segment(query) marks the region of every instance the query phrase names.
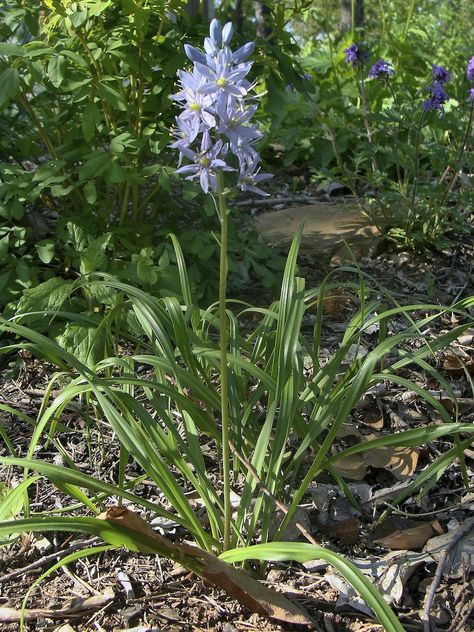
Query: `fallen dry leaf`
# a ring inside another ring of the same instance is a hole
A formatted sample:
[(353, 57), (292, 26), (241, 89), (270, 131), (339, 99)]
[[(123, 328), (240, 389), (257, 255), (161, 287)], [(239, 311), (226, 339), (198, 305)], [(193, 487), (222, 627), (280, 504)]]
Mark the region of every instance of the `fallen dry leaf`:
[(203, 571), (203, 579), (224, 590), (252, 611), (289, 624), (298, 625), (312, 626), (312, 622), (308, 615), (298, 606), (279, 593), (271, 590), (240, 569), (231, 566), (219, 560), (213, 556), (206, 556), (206, 561)]
[[(136, 513), (124, 507), (111, 506), (99, 517), (105, 520), (116, 523), (156, 539), (178, 558), (182, 565), (197, 573), (206, 581), (215, 586), (224, 590), (246, 607), (257, 613), (286, 623), (299, 625), (312, 626), (312, 622), (308, 615), (298, 606), (279, 593), (271, 590), (240, 569), (234, 567), (220, 560), (215, 556), (193, 545), (187, 544), (175, 544), (157, 533)], [(195, 567), (200, 567), (198, 572)]]
[(457, 338), (457, 341), (460, 345), (465, 346), (470, 346), (474, 345), (474, 330), (473, 328), (469, 328), (462, 334)]
[(372, 543), (394, 550), (411, 550), (416, 551), (421, 550), (428, 540), (434, 536), (443, 533), (443, 529), (438, 521), (426, 522), (421, 522), (395, 516), (390, 516), (374, 530)]
[(342, 545), (354, 545), (359, 541), (360, 522), (357, 517), (352, 517), (339, 522), (330, 522), (323, 530), (327, 535), (335, 537)]
[[(281, 539), (285, 541), (289, 541), (293, 542), (299, 540), (302, 536), (301, 527), (310, 533), (312, 527), (308, 511), (303, 507), (298, 507), (294, 513), (283, 534)], [(284, 516), (283, 512), (280, 510), (276, 510), (272, 523), (269, 530), (269, 538), (272, 539), (278, 531), (279, 525)]]
[(467, 356), (463, 355), (462, 357), (454, 354), (446, 357), (443, 363), (443, 368), (448, 371), (454, 375), (463, 375), (467, 370), (470, 374), (474, 374), (474, 358)]
[[(405, 584), (419, 565), (431, 561), (431, 557), (427, 554), (405, 551), (404, 553), (392, 552), (380, 559), (373, 560), (367, 559), (357, 559), (352, 561), (377, 587), (389, 604), (398, 604), (402, 597)], [(324, 576), (331, 586), (340, 592), (335, 608), (339, 610), (350, 607), (368, 614), (372, 614), (367, 605), (349, 584), (337, 574), (329, 573)]]
[[(362, 480), (364, 477), (369, 466), (390, 471), (399, 481), (404, 481), (411, 477), (416, 468), (418, 460), (418, 453), (415, 449), (408, 447), (402, 447), (387, 446), (370, 449), (364, 452), (349, 456), (336, 461), (333, 465), (336, 470), (344, 477), (350, 480)], [(367, 441), (376, 437), (373, 434), (365, 436)]]
[(418, 453), (414, 448), (406, 447), (385, 446), (383, 447), (375, 448), (363, 453), (366, 464), (376, 468), (389, 470), (399, 481), (404, 481), (412, 476), (416, 468), (418, 460)]
[(367, 471), (367, 466), (363, 454), (359, 453), (359, 454), (352, 455), (341, 459), (335, 462), (333, 466), (341, 476), (349, 480), (358, 481), (362, 481)]
[(380, 403), (377, 401), (373, 401), (370, 406), (364, 409), (364, 413), (361, 419), (361, 423), (377, 430), (381, 430), (383, 428), (384, 424), (383, 412)]

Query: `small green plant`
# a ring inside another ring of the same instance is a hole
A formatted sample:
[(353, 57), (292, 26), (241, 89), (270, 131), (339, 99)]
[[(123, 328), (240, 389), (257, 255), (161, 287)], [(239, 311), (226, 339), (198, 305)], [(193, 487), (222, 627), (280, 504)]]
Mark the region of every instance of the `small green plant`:
[[(469, 43), (461, 34), (462, 25), (454, 22), (448, 2), (438, 2), (436, 16), (428, 16), (429, 11), (415, 11), (413, 2), (407, 5), (394, 0), (366, 8), (366, 28), (338, 34), (334, 25), (330, 1), (308, 10), (294, 27), (296, 33), (301, 29), (302, 65), (306, 74), (300, 84), (288, 85), (286, 90), (268, 79), (267, 111), (272, 116), (271, 139), (282, 148), (283, 165), (299, 164), (306, 169), (309, 163), (313, 180), (321, 190), (330, 193), (342, 185), (352, 191), (360, 208), (398, 247), (420, 252), (442, 248), (457, 235), (469, 235), (469, 209), (472, 205), (473, 191), (468, 176), (471, 162), (473, 93), (472, 70), (466, 69), (466, 60), (472, 56)], [(313, 19), (317, 25), (318, 38), (308, 37)], [(472, 21), (472, 7), (466, 5), (464, 17)], [(451, 73), (438, 65), (438, 59), (445, 62)], [(434, 58), (432, 44), (435, 40), (438, 58)]]
[[(394, 82), (395, 71), (391, 63), (380, 58), (368, 71), (368, 78), (375, 84), (385, 87), (386, 94), (382, 102), (372, 85), (372, 96), (379, 110), (375, 112), (368, 99), (369, 90), (366, 81), (366, 64), (369, 54), (361, 45), (353, 43), (345, 50), (346, 62), (353, 66), (357, 79), (360, 113), (365, 130), (367, 149), (361, 152), (355, 173), (345, 164), (338, 146), (338, 138), (341, 119), (334, 113), (325, 114), (316, 106), (319, 120), (325, 129), (345, 183), (352, 190), (362, 211), (392, 239), (398, 247), (418, 251), (444, 247), (449, 235), (469, 231), (465, 216), (460, 209), (461, 201), (453, 200), (453, 190), (460, 172), (467, 163), (467, 151), (472, 130), (474, 99), (471, 92), (464, 96), (464, 103), (451, 102), (444, 86), (450, 81), (450, 73), (442, 66), (432, 65), (432, 83), (419, 88), (414, 93), (401, 82)], [(458, 133), (454, 140), (452, 120), (456, 116), (464, 122), (464, 128), (457, 127)], [(361, 193), (361, 183), (364, 179), (373, 192)], [(390, 157), (387, 162), (387, 146), (392, 139)]]

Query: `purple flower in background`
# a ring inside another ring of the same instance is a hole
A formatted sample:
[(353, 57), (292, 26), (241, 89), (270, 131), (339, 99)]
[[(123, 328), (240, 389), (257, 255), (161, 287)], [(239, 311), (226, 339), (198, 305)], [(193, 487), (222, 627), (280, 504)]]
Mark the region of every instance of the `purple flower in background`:
[[(254, 86), (246, 78), (253, 63), (246, 61), (254, 49), (254, 42), (249, 42), (234, 52), (229, 48), (233, 32), (232, 24), (228, 23), (222, 27), (218, 20), (213, 20), (210, 25), (210, 36), (204, 40), (204, 51), (189, 45), (185, 45), (185, 53), (193, 63), (193, 72), (178, 71), (180, 90), (171, 98), (181, 104), (182, 111), (176, 119), (177, 127), (173, 132), (176, 140), (169, 146), (179, 150), (180, 158), (177, 173), (188, 174), (186, 179), (199, 179), (201, 187), (206, 194), (211, 189), (216, 190), (219, 171), (236, 171), (226, 162), (231, 153), (235, 156), (239, 171), (239, 185), (242, 190), (267, 195), (256, 184), (269, 178), (272, 174), (260, 174), (258, 167), (260, 157), (253, 145), (262, 135), (257, 125), (250, 122), (258, 106), (249, 104), (249, 93)], [(191, 164), (180, 166), (183, 157), (190, 160)], [(199, 149), (195, 146), (201, 139)]]
[(392, 64), (380, 58), (371, 68), (368, 73), (368, 77), (374, 79), (388, 79), (391, 75), (395, 74)]
[(474, 55), (469, 61), (467, 66), (467, 70), (466, 74), (469, 81), (474, 82)]
[(472, 87), (469, 92), (468, 97), (468, 101), (473, 102), (474, 100), (474, 87)]
[(434, 82), (442, 84), (448, 82), (450, 78), (450, 74), (448, 70), (444, 67), (439, 65), (434, 65), (433, 63), (432, 68), (432, 74)]
[(346, 54), (345, 59), (346, 63), (351, 64), (354, 68), (362, 65), (366, 61), (368, 57), (368, 53), (364, 50), (356, 43), (352, 43), (350, 46), (342, 51)]
[(444, 112), (444, 104), (449, 98), (449, 96), (440, 82), (435, 82), (433, 85), (429, 86), (430, 96), (423, 102), (422, 106), (424, 111), (430, 111), (439, 110), (440, 112)]

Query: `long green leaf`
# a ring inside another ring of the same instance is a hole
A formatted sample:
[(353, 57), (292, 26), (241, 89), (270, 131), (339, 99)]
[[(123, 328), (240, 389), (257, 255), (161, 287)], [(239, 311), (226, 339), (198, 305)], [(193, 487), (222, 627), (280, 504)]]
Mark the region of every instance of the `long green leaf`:
[(359, 569), (346, 559), (324, 548), (304, 543), (280, 542), (269, 544), (261, 544), (227, 551), (218, 556), (221, 560), (231, 563), (240, 562), (252, 559), (270, 561), (286, 561), (291, 560), (301, 562), (305, 562), (315, 559), (323, 559), (336, 569), (361, 596), (377, 617), (386, 632), (405, 632), (395, 615), (373, 584), (363, 575)]

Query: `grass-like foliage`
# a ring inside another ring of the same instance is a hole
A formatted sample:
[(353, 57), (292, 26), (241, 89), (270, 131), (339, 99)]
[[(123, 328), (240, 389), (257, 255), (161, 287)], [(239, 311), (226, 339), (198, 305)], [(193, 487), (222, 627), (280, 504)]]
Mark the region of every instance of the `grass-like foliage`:
[[(295, 237), (288, 256), (280, 299), (267, 308), (256, 308), (238, 301), (228, 301), (229, 343), (227, 358), (230, 465), (229, 482), (239, 497), (227, 513), (222, 469), (215, 471), (223, 451), (220, 390), (219, 305), (201, 310), (194, 304), (178, 242), (174, 240), (181, 276), (184, 305), (173, 298), (155, 298), (136, 288), (105, 278), (93, 282), (113, 287), (124, 295), (124, 307), (132, 306), (141, 350), (126, 356), (106, 358), (91, 369), (48, 338), (12, 320), (0, 320), (0, 329), (17, 335), (20, 341), (3, 349), (3, 354), (22, 347), (58, 366), (61, 372), (53, 377), (49, 391), (59, 380), (64, 387), (53, 400), (45, 399), (34, 428), (27, 459), (17, 457), (11, 444), (12, 458), (1, 459), (2, 463), (25, 467), (25, 482), (4, 499), (0, 512), (4, 519), (39, 473), (76, 501), (75, 506), (98, 516), (104, 502), (112, 497), (145, 509), (149, 516), (162, 516), (179, 524), (199, 547), (214, 554), (223, 553), (224, 561), (295, 559), (299, 561), (322, 555), (309, 534), (304, 534), (313, 544), (282, 544), (286, 529), (314, 477), (326, 470), (343, 489), (347, 489), (334, 466), (343, 457), (382, 446), (418, 446), (442, 436), (472, 433), (472, 425), (453, 422), (450, 413), (427, 391), (400, 374), (403, 368), (414, 364), (437, 379), (448, 392), (450, 388), (429, 362), (434, 353), (452, 342), (468, 325), (460, 325), (430, 341), (421, 332), (448, 310), (431, 304), (386, 308), (388, 298), (372, 299), (361, 275), (358, 283), (359, 307), (352, 316), (337, 352), (324, 364), (319, 362), (324, 298), (331, 283), (330, 275), (317, 290), (305, 290), (304, 280), (295, 275), (301, 228)], [(63, 430), (58, 425), (64, 410), (77, 399), (100, 419), (108, 421), (120, 444), (119, 479), (113, 484), (83, 474), (70, 459), (68, 468), (32, 458), (39, 440), (47, 434), (52, 444)], [(443, 423), (389, 435), (335, 452), (332, 448), (341, 426), (366, 390), (382, 382), (393, 382), (415, 392), (440, 414)], [(2, 535), (23, 529), (84, 531), (97, 534), (114, 545), (123, 544), (134, 550), (150, 550), (133, 542), (134, 536), (95, 518), (44, 516), (0, 525)], [(130, 480), (125, 477), (126, 465), (132, 459), (148, 479), (154, 482), (167, 500), (167, 506), (149, 501), (133, 492), (143, 477)], [(461, 452), (455, 449), (448, 460), (442, 455), (412, 481), (409, 493), (429, 485)], [(353, 358), (354, 347), (362, 343), (366, 330), (374, 324), (380, 325), (380, 341), (366, 356)], [(347, 573), (379, 616), (385, 616), (357, 573), (351, 566)], [(469, 298), (448, 309), (459, 314), (474, 302)], [(327, 560), (340, 569), (347, 562), (329, 551)], [(198, 517), (191, 498), (198, 498), (204, 513)], [(387, 630), (398, 629), (390, 613), (385, 621)], [(223, 546), (227, 515), (229, 520), (229, 546)], [(395, 318), (398, 333), (387, 335)], [(415, 322), (413, 312), (428, 314)]]

